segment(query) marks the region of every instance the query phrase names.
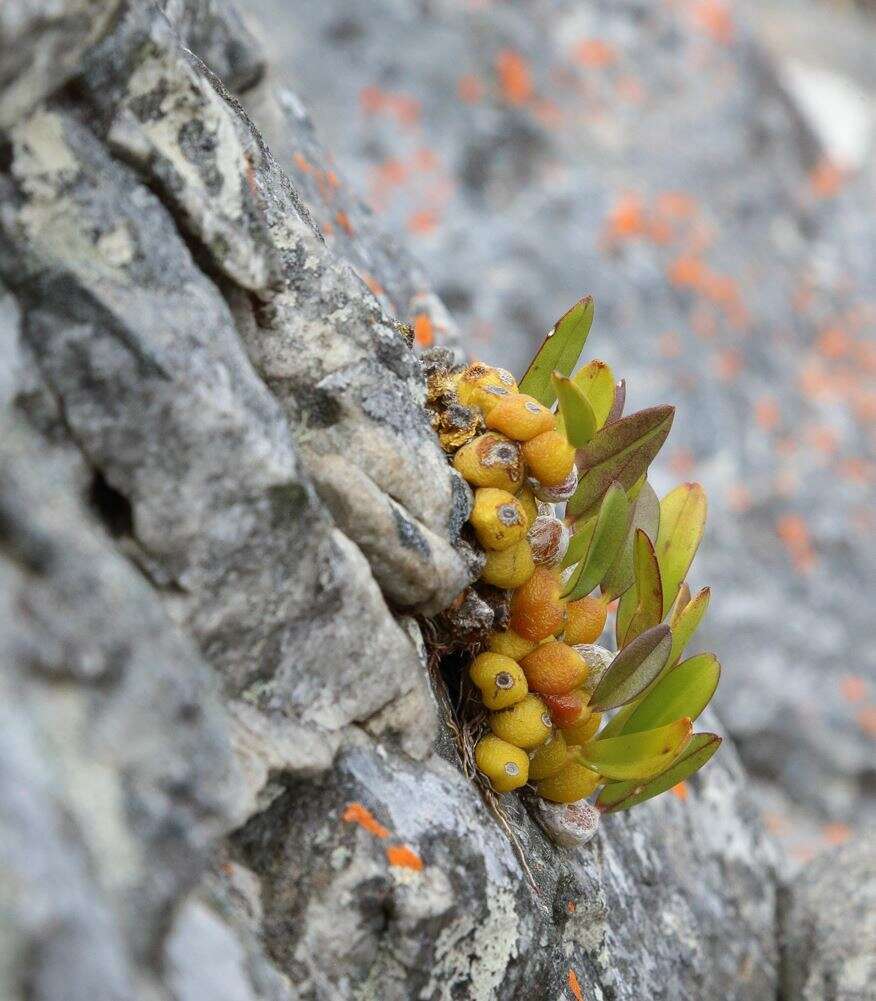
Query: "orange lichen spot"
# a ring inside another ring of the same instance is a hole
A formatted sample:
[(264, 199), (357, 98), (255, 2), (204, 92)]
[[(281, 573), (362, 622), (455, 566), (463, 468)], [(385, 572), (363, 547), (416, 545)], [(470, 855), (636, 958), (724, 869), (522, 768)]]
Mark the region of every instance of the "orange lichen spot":
[(836, 432), (830, 427), (826, 425), (814, 425), (807, 429), (807, 441), (814, 449), (828, 455), (834, 454), (837, 450), (838, 446), (838, 437)]
[(297, 152), (293, 154), (292, 159), (298, 169), (304, 173), (309, 173), (314, 169), (303, 155), (302, 153)]
[(856, 715), (856, 721), (861, 730), (873, 737), (876, 737), (876, 707), (869, 706), (860, 710)]
[(773, 811), (765, 811), (762, 816), (763, 823), (768, 831), (775, 835), (780, 835), (786, 832), (788, 828), (788, 820), (783, 816)]
[(817, 853), (813, 847), (806, 845), (794, 845), (789, 848), (789, 854), (792, 859), (804, 865), (812, 861), (815, 857)]
[(660, 353), (665, 358), (674, 358), (680, 356), (682, 349), (682, 344), (681, 339), (677, 332), (672, 331), (668, 331), (660, 335), (658, 343)]
[(427, 234), (433, 232), (437, 226), (439, 221), (437, 212), (433, 209), (425, 209), (413, 213), (409, 217), (407, 223), (407, 227), (410, 232), (416, 234)]
[(655, 202), (655, 210), (661, 215), (674, 220), (681, 220), (689, 218), (696, 211), (696, 203), (692, 196), (682, 192), (668, 191), (658, 195)]
[(561, 108), (556, 102), (544, 99), (545, 100), (535, 100), (532, 106), (532, 113), (546, 129), (558, 129), (563, 125), (564, 119), (564, 114)]
[(376, 296), (382, 296), (385, 290), (378, 280), (368, 272), (360, 272), (360, 277), (372, 293)]
[(432, 322), (427, 313), (419, 313), (414, 319), (414, 337), (416, 344), (422, 347), (430, 347), (434, 342), (434, 331)]
[(727, 495), (728, 506), (730, 510), (739, 513), (743, 513), (750, 510), (753, 502), (751, 492), (745, 484), (733, 484), (728, 488)]
[(718, 353), (715, 364), (717, 377), (722, 381), (727, 382), (733, 382), (739, 375), (743, 366), (743, 359), (740, 351), (733, 349), (726, 349)]
[(344, 210), (338, 210), (335, 216), (335, 221), (342, 230), (350, 236), (354, 235), (354, 231), (348, 215)]
[(855, 703), (865, 701), (867, 694), (867, 684), (865, 679), (858, 675), (844, 675), (840, 681), (840, 690), (843, 697), (851, 703)]
[(682, 801), (686, 801), (689, 795), (689, 787), (685, 780), (670, 788), (670, 792), (680, 800)]
[(673, 235), (672, 227), (665, 219), (655, 218), (649, 222), (647, 229), (647, 236), (655, 245), (666, 245), (671, 242)]
[(833, 822), (825, 825), (822, 829), (822, 836), (825, 842), (832, 846), (838, 846), (846, 843), (852, 838), (852, 830), (847, 824), (839, 822)]
[(400, 185), (404, 183), (407, 177), (408, 169), (406, 165), (403, 161), (396, 158), (388, 158), (375, 168), (376, 180), (379, 186), (387, 186), (391, 187)]
[(629, 74), (619, 77), (616, 83), (616, 89), (619, 98), (632, 104), (639, 104), (645, 99), (646, 93), (645, 89), (641, 81), (636, 77)]
[(697, 289), (702, 286), (706, 270), (701, 260), (691, 255), (682, 255), (674, 260), (670, 265), (668, 271), (668, 277), (670, 282), (677, 287)]
[(871, 482), (873, 478), (873, 470), (871, 466), (865, 459), (852, 457), (845, 459), (838, 463), (836, 468), (839, 475), (846, 480), (857, 483), (864, 484)]
[(373, 114), (382, 110), (384, 101), (384, 96), (381, 90), (375, 86), (368, 86), (361, 90), (359, 96), (361, 109), (366, 113)]
[(810, 173), (808, 178), (811, 191), (817, 198), (824, 199), (835, 196), (839, 191), (844, 180), (844, 173), (839, 166), (827, 158), (823, 158)]
[(691, 310), (690, 319), (691, 327), (698, 338), (708, 341), (714, 339), (717, 331), (717, 326), (714, 314), (710, 307), (704, 304), (698, 304)]
[(729, 6), (719, 0), (702, 0), (693, 7), (693, 15), (694, 23), (711, 37), (717, 43), (727, 45), (732, 42), (734, 35), (734, 25)]
[(728, 308), (733, 308), (740, 300), (740, 294), (739, 287), (736, 282), (725, 274), (718, 274), (707, 269), (703, 277), (703, 294), (709, 299)]
[(780, 412), (777, 401), (773, 397), (765, 396), (759, 399), (755, 405), (754, 413), (756, 424), (765, 431), (773, 431), (779, 422)]
[(858, 419), (863, 422), (869, 423), (876, 420), (876, 393), (863, 390), (859, 387), (855, 387), (852, 396), (852, 408), (853, 412)]
[(643, 235), (648, 227), (641, 198), (637, 194), (627, 193), (617, 199), (606, 220), (605, 233), (607, 240), (623, 240)]
[(576, 1001), (584, 1001), (583, 993), (582, 993), (576, 973), (572, 968), (569, 968), (567, 976), (567, 981), (569, 989)]
[(482, 82), (475, 74), (466, 74), (459, 78), (457, 85), (457, 92), (460, 100), (465, 103), (472, 104), (479, 102), (482, 98), (484, 93), (484, 87)]
[(601, 39), (587, 38), (578, 42), (574, 49), (573, 55), (576, 61), (587, 68), (596, 69), (602, 69), (617, 62), (617, 51), (613, 46)]
[(404, 126), (411, 127), (417, 124), (420, 118), (421, 112), (421, 103), (416, 99), (407, 95), (391, 95), (388, 104), (390, 110), (395, 116), (399, 123)]
[(830, 359), (841, 358), (849, 352), (851, 344), (851, 340), (848, 334), (840, 327), (829, 327), (822, 332), (816, 344), (816, 350), (824, 357)]
[(350, 823), (356, 823), (370, 833), (381, 839), (389, 837), (390, 831), (376, 820), (371, 811), (360, 802), (353, 802), (348, 804), (342, 816), (343, 821)]
[(386, 855), (389, 864), (395, 867), (407, 869), (414, 871), (421, 871), (424, 866), (422, 858), (408, 846), (403, 844), (387, 846)]
[(370, 86), (362, 89), (359, 95), (361, 109), (368, 114), (385, 113), (394, 116), (401, 125), (409, 127), (416, 124), (419, 120), (421, 110), (419, 101), (409, 95), (386, 92), (375, 86)]
[(831, 383), (821, 366), (816, 360), (803, 367), (798, 380), (801, 391), (808, 396), (815, 397), (824, 397), (831, 394)]
[(695, 466), (695, 459), (693, 454), (689, 449), (682, 447), (678, 447), (673, 450), (669, 457), (669, 465), (674, 474), (683, 478), (687, 478), (692, 472)]
[(415, 169), (426, 172), (430, 172), (436, 170), (439, 165), (439, 158), (437, 153), (433, 150), (426, 147), (420, 147), (414, 154), (412, 160)]
[(530, 70), (528, 63), (522, 55), (510, 49), (504, 49), (498, 55), (496, 62), (496, 70), (502, 95), (507, 102), (514, 105), (523, 105), (533, 97), (533, 88)]
[(784, 544), (796, 568), (802, 572), (808, 572), (813, 568), (815, 561), (815, 556), (808, 527), (802, 516), (790, 513), (781, 516), (777, 521), (776, 527), (779, 537)]

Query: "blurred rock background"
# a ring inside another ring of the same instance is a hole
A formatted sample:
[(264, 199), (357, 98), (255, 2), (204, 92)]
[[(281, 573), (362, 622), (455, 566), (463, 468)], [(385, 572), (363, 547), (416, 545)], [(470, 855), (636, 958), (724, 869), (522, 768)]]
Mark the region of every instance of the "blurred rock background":
[[(500, 3), (489, 0), (378, 1), (371, 3), (247, 0), (252, 27), (262, 35), (278, 73), (308, 103), (317, 128), (375, 212), (376, 223), (413, 249), (460, 326), (467, 351), (520, 372), (554, 317), (583, 292), (595, 294), (598, 318), (588, 348), (626, 377), (630, 407), (672, 400), (679, 408), (670, 443), (654, 469), (659, 493), (680, 479), (700, 479), (710, 495), (710, 521), (693, 583), (713, 586), (713, 600), (702, 640), (725, 665), (718, 706), (756, 783), (765, 822), (786, 847), (784, 864), (792, 870), (821, 850), (869, 830), (876, 815), (876, 651), (871, 613), (875, 580), (873, 423), (876, 413), (876, 228), (873, 155), (874, 23), (865, 8), (794, 0), (732, 4), (719, 0)], [(327, 191), (312, 208), (329, 241), (344, 222)], [(419, 318), (420, 344), (441, 335), (441, 324)], [(308, 173), (295, 153), (286, 168)]]

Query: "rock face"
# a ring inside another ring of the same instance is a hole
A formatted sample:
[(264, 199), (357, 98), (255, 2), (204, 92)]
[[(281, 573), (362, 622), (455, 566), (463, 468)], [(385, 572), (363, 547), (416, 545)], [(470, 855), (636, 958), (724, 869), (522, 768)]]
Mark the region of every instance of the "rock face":
[[(466, 332), (470, 351), (518, 372), (562, 307), (587, 291), (597, 298), (597, 320), (591, 349), (625, 374), (634, 407), (667, 402), (679, 404), (671, 442), (654, 469), (659, 493), (684, 478), (701, 480), (710, 499), (709, 527), (696, 569), (697, 583), (718, 585), (703, 636), (725, 665), (718, 706), (752, 773), (807, 812), (816, 830), (828, 820), (869, 829), (876, 814), (872, 777), (876, 674), (868, 595), (876, 566), (870, 495), (876, 475), (872, 451), (874, 288), (873, 173), (850, 179), (823, 157), (815, 136), (751, 38), (736, 4), (690, 0), (666, 4), (564, 0), (520, 4), (375, 2), (358, 11), (342, 0), (246, 2), (283, 71), (308, 102), (325, 138), (392, 231), (405, 232)], [(785, 11), (788, 21), (808, 24), (808, 4), (793, 3)]]
[(782, 998), (804, 1001), (862, 1001), (876, 997), (876, 852), (872, 842), (861, 842), (822, 856), (788, 887), (782, 926), (784, 952)]
[[(420, 271), (371, 222), (331, 166), (294, 97), (273, 92), (262, 55), (234, 12), (215, 2), (171, 0), (162, 8), (145, 2), (54, 5), (42, 18), (22, 2), (3, 5), (3, 32), (46, 59), (4, 64), (5, 127), (0, 192), (0, 385), (0, 639), (4, 665), (0, 765), (0, 995), (18, 1001), (405, 998), (765, 999), (776, 995), (779, 969), (773, 853), (752, 812), (732, 745), (682, 792), (607, 821), (591, 844), (573, 850), (551, 844), (516, 796), (497, 818), (461, 769), (452, 742), (447, 691), (428, 663), (418, 618), (448, 606), (470, 579), (458, 536), (470, 496), (449, 470), (425, 416), (422, 371), (394, 308), (453, 342), (453, 325)], [(316, 225), (314, 190), (338, 205), (331, 248)], [(51, 59), (65, 8), (78, 58)], [(284, 168), (300, 150), (307, 184), (295, 185)], [(227, 87), (236, 89), (265, 127), (265, 139)]]

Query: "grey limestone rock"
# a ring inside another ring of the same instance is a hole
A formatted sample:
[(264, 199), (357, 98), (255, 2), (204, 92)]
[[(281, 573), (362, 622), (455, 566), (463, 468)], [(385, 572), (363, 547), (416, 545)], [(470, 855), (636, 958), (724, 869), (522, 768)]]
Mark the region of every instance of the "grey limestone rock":
[(870, 1001), (876, 997), (876, 849), (871, 839), (826, 853), (801, 872), (786, 889), (781, 927), (783, 952), (781, 997), (787, 1001)]

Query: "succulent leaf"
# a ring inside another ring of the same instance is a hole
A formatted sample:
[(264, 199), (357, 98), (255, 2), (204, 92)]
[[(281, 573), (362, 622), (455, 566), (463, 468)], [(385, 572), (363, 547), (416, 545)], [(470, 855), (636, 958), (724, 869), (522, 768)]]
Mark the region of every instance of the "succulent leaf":
[(571, 538), (568, 548), (561, 565), (563, 569), (572, 566), (582, 560), (587, 555), (596, 525), (598, 516), (594, 516), (580, 523), (581, 527), (577, 529)]
[(579, 449), (576, 461), (580, 472), (578, 487), (566, 506), (570, 514), (578, 516), (587, 515), (599, 503), (612, 482), (617, 481), (628, 491), (644, 473), (668, 436), (674, 415), (674, 408), (670, 406), (657, 406), (629, 415), (601, 428), (583, 448)]
[(544, 405), (550, 407), (556, 401), (556, 393), (551, 377), (553, 372), (557, 371), (566, 376), (570, 374), (578, 360), (591, 328), (594, 314), (594, 301), (590, 295), (580, 300), (557, 321), (545, 339), (519, 384), (519, 391), (533, 397)]
[(586, 556), (581, 560), (567, 585), (563, 595), (574, 601), (588, 594), (595, 588), (614, 560), (625, 536), (629, 510), (629, 505), (624, 488), (614, 482), (606, 493), (600, 508)]
[(688, 659), (668, 671), (639, 702), (621, 732), (631, 733), (654, 728), (683, 717), (695, 720), (707, 706), (715, 691), (720, 677), (721, 666), (714, 654), (704, 653)]
[(596, 430), (604, 425), (610, 413), (614, 402), (616, 389), (614, 375), (609, 365), (599, 360), (591, 360), (573, 376), (573, 382), (582, 391), (589, 401), (596, 420)]
[(620, 379), (615, 386), (614, 398), (611, 409), (605, 422), (605, 426), (613, 423), (620, 419), (624, 411), (626, 392), (626, 384), (624, 379)]
[(560, 418), (558, 422), (558, 429), (562, 430), (570, 444), (578, 448), (586, 444), (593, 436), (597, 427), (597, 419), (586, 395), (572, 380), (555, 371), (552, 375), (552, 381), (559, 403)]
[(675, 600), (679, 589), (687, 573), (702, 537), (706, 518), (707, 505), (705, 493), (699, 483), (686, 483), (678, 486), (661, 500), (660, 525), (656, 548), (664, 589), (664, 615), (668, 612)]
[(641, 696), (620, 708), (617, 712), (602, 728), (599, 734), (600, 739), (618, 736), (622, 733), (627, 722), (638, 706), (641, 700)]
[(629, 781), (610, 784), (603, 789), (597, 800), (597, 805), (602, 812), (610, 813), (628, 809), (660, 794), (679, 784), (703, 767), (716, 752), (722, 741), (721, 737), (712, 733), (700, 733), (692, 736), (684, 750), (666, 770), (646, 783), (639, 781)]
[(648, 629), (617, 654), (597, 686), (591, 699), (592, 711), (600, 711), (625, 705), (638, 697), (654, 680), (663, 668), (671, 648), (671, 633), (668, 626), (661, 624)]
[(709, 606), (711, 592), (709, 587), (705, 587), (693, 599), (688, 601), (683, 607), (675, 609), (670, 620), (670, 626), (672, 633), (672, 647), (668, 661), (669, 665), (675, 664), (699, 626)]
[(622, 780), (643, 780), (652, 778), (664, 772), (683, 751), (691, 736), (692, 726), (690, 719), (684, 718), (655, 729), (604, 739), (598, 739), (575, 748), (570, 752), (587, 766), (600, 774), (603, 778)]
[(634, 544), (634, 562), (635, 590), (626, 593), (634, 595), (634, 609), (623, 635), (623, 642), (619, 644), (620, 649), (626, 646), (647, 629), (659, 623), (662, 619), (663, 599), (663, 592), (659, 566), (656, 557), (653, 543), (644, 531), (637, 529)]
[(668, 620), (671, 627), (676, 621), (681, 612), (691, 600), (691, 592), (687, 582), (683, 582), (679, 588), (678, 593), (670, 611)]
[(646, 479), (642, 485), (632, 507), (626, 537), (618, 555), (612, 566), (601, 582), (602, 590), (609, 600), (620, 596), (630, 588), (634, 581), (634, 542), (637, 528), (643, 530), (652, 542), (656, 543), (659, 525), (660, 507), (658, 497)]

